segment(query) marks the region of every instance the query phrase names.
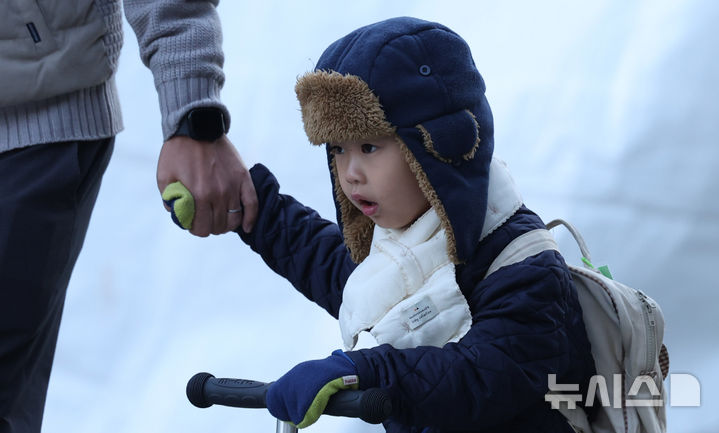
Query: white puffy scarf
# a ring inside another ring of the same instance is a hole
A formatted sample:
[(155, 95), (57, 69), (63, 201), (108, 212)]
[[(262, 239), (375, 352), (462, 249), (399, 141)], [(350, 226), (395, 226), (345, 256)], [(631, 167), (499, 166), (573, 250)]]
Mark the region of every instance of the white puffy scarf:
[[(354, 349), (360, 332), (368, 330), (380, 344), (388, 343), (399, 349), (427, 345), (440, 347), (449, 342), (456, 342), (470, 329), (472, 321), (469, 307), (456, 282), (454, 265), (448, 256), (446, 234), (434, 209), (430, 209), (405, 230), (386, 229), (375, 225), (370, 253), (347, 279), (339, 312), (339, 320), (343, 341), (347, 350)], [(493, 158), (490, 168), (488, 207), (482, 233), (482, 239), (507, 220), (523, 204), (504, 162)]]

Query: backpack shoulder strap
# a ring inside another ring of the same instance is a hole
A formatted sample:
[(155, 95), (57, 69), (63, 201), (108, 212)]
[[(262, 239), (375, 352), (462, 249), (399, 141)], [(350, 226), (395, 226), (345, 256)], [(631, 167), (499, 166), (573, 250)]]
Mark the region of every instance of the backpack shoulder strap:
[(486, 278), (499, 269), (506, 266), (523, 261), (527, 258), (535, 255), (547, 250), (554, 250), (559, 251), (559, 248), (550, 232), (546, 229), (536, 229), (519, 236), (511, 241), (495, 259), (490, 266), (484, 278)]

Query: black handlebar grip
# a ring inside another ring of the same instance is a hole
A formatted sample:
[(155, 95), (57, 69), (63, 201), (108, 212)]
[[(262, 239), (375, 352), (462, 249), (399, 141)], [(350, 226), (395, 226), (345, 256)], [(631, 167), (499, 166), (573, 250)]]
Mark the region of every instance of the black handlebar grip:
[(206, 408), (216, 404), (227, 406), (246, 408), (266, 408), (265, 397), (269, 383), (240, 379), (231, 379), (223, 378), (219, 379), (208, 373), (198, 373), (191, 378), (188, 382), (186, 390), (188, 400), (197, 407), (202, 408)]
[(364, 391), (352, 390), (347, 390), (339, 391), (331, 397), (323, 413), (329, 415), (359, 418), (368, 423), (373, 424), (378, 424), (382, 422), (390, 416), (392, 412), (392, 404), (390, 396), (384, 389), (376, 388), (372, 388)]
[[(252, 380), (236, 379), (218, 379), (208, 373), (198, 373), (189, 380), (186, 389), (188, 400), (197, 407), (206, 408), (216, 404), (227, 406), (246, 408), (266, 408), (266, 392), (271, 384)], [(353, 390), (347, 390), (339, 391), (331, 397), (323, 413), (329, 415), (359, 418), (366, 422), (373, 424), (381, 423), (392, 414), (392, 404), (388, 393), (384, 389), (374, 388), (365, 391)]]

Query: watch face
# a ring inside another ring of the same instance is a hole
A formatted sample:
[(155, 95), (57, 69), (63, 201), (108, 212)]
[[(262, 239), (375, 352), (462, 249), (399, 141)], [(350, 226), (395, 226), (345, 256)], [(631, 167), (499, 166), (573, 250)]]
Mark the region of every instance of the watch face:
[(224, 116), (220, 110), (216, 108), (200, 108), (191, 110), (188, 115), (189, 131), (190, 137), (196, 140), (203, 141), (214, 141), (221, 137), (225, 132)]

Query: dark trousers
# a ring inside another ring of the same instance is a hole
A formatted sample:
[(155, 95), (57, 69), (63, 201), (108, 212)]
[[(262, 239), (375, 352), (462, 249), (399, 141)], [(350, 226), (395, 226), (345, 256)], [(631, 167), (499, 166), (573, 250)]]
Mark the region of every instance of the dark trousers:
[(0, 433), (40, 433), (44, 406), (67, 287), (74, 265), (81, 249), (103, 176), (114, 148), (114, 138), (93, 141), (69, 142), (33, 146), (0, 153)]

